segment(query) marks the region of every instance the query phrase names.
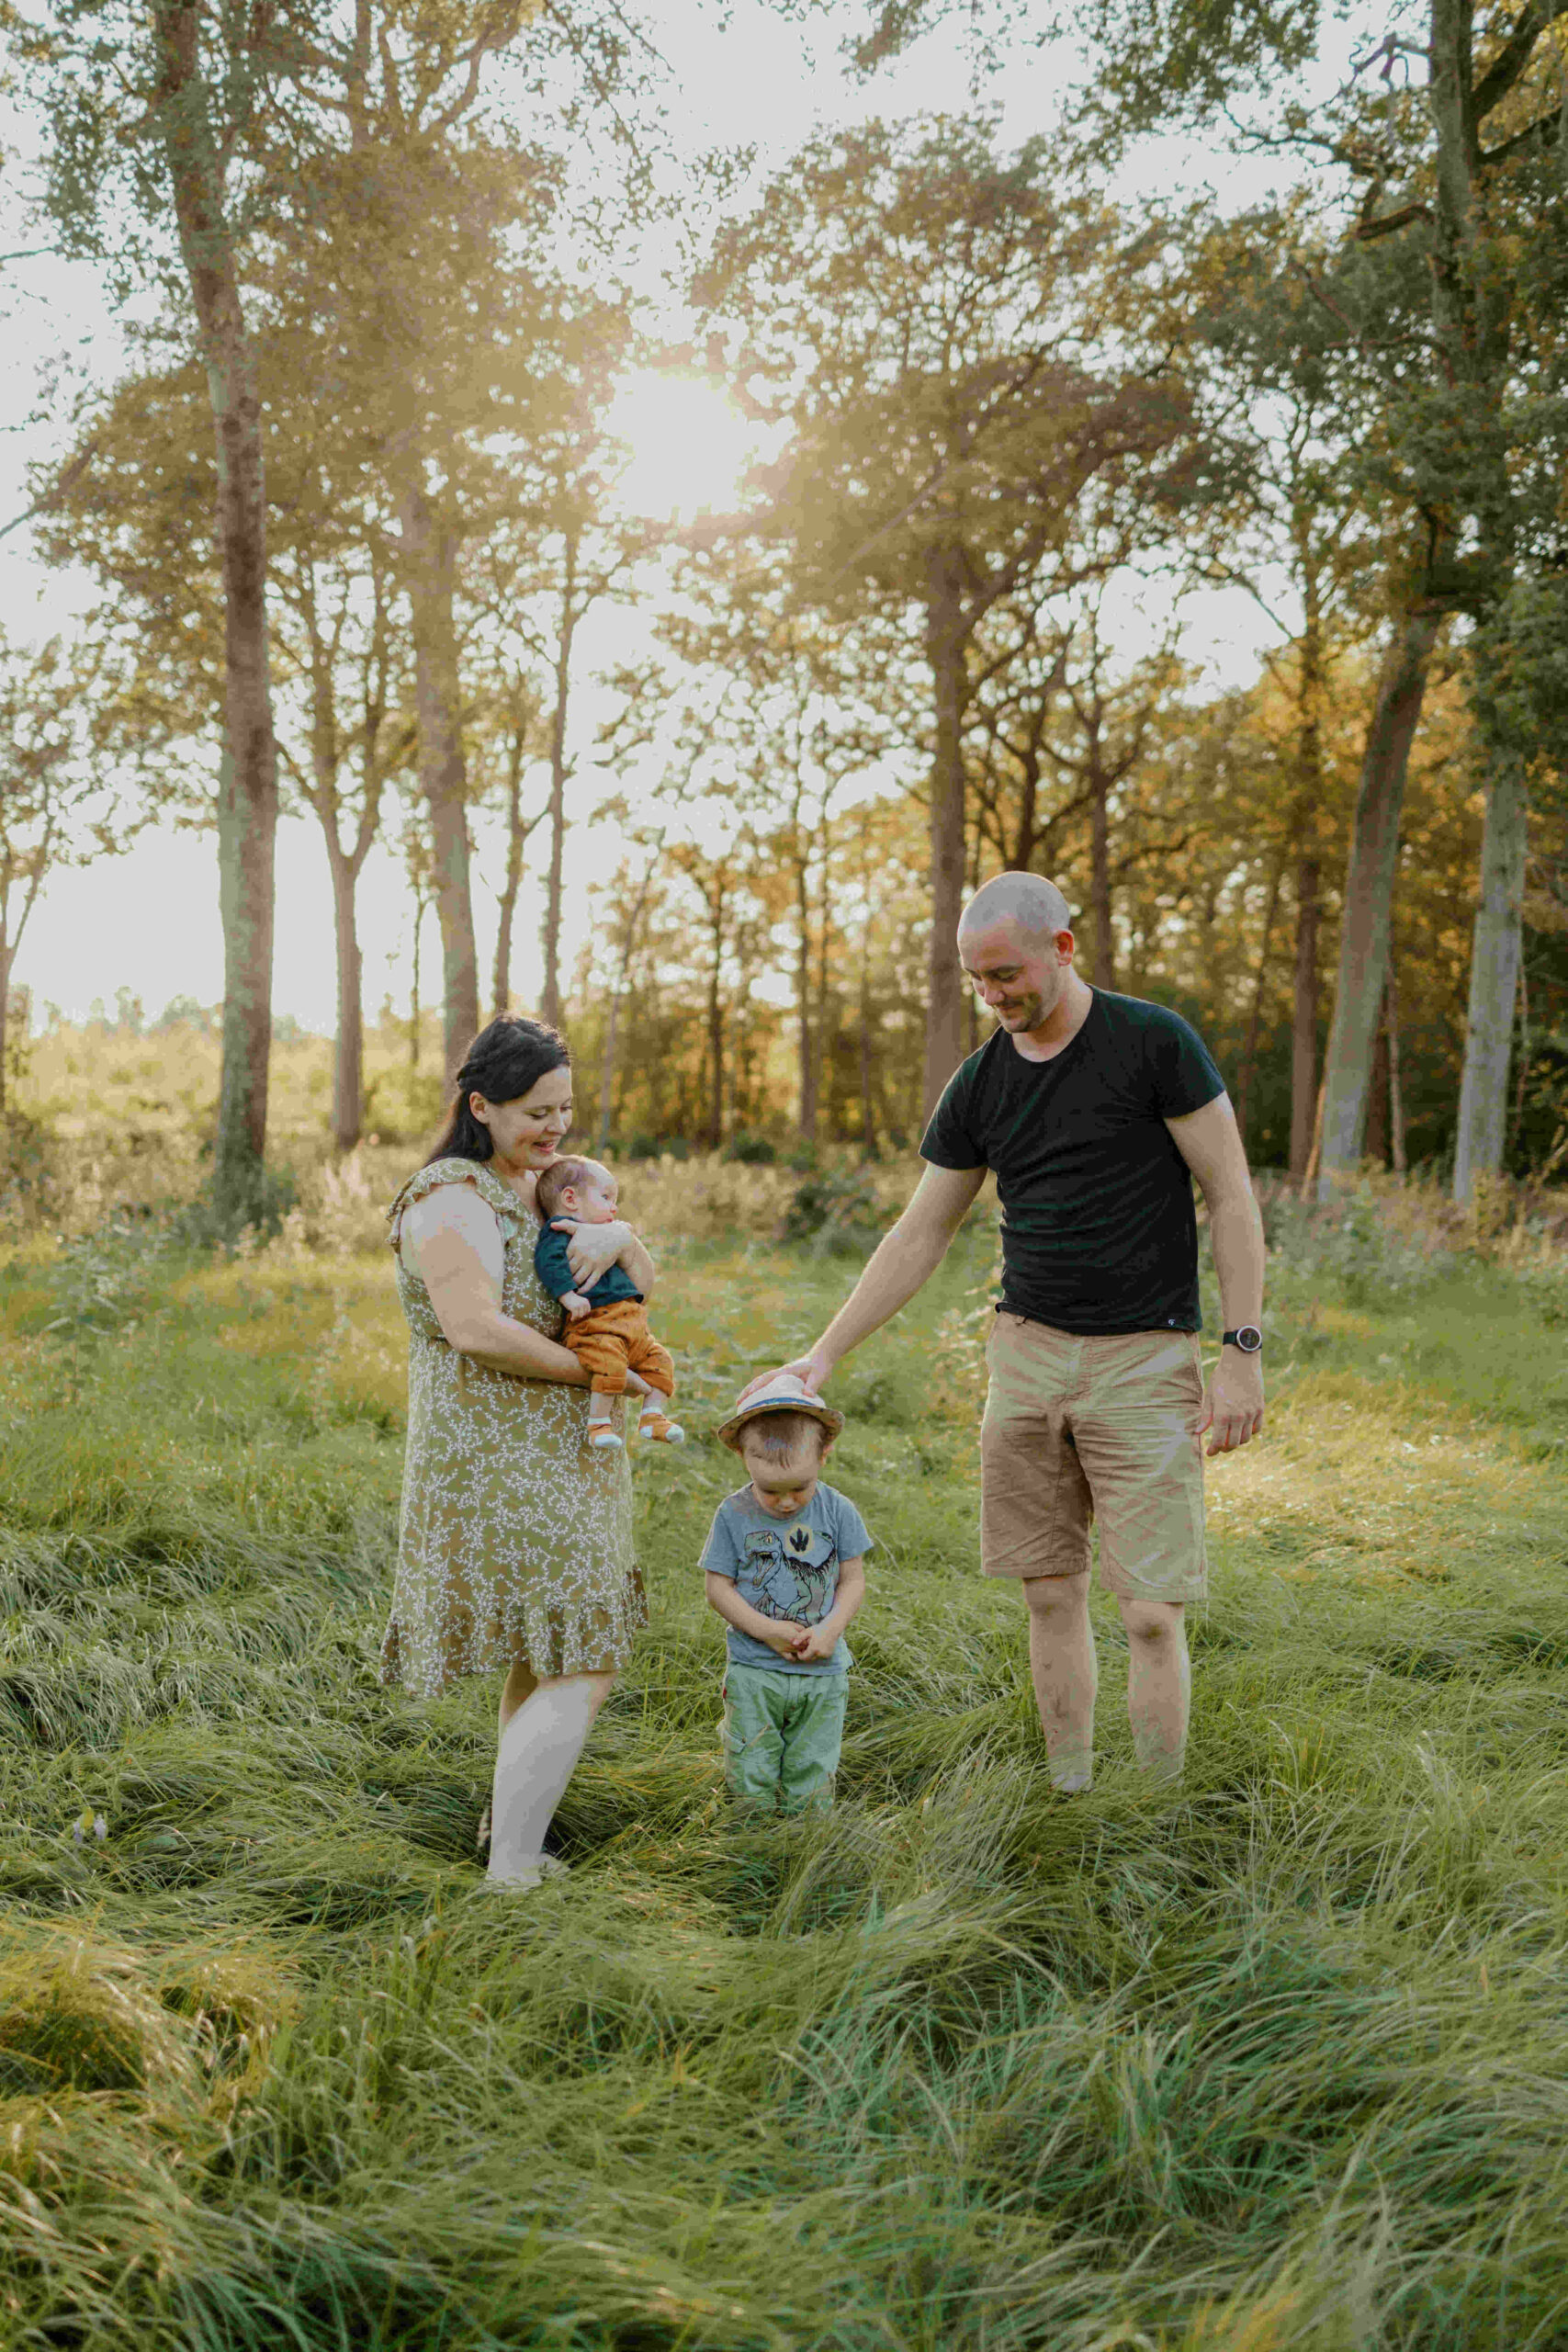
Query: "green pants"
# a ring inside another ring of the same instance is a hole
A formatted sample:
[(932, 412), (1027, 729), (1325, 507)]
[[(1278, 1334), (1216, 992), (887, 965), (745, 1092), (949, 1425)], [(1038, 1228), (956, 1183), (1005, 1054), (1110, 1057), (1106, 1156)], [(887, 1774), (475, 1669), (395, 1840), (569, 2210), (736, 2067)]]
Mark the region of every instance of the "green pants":
[(746, 1805), (767, 1810), (796, 1811), (807, 1806), (825, 1809), (831, 1804), (845, 1714), (848, 1674), (802, 1674), (732, 1663), (726, 1665), (724, 1735), (727, 1781), (732, 1796)]

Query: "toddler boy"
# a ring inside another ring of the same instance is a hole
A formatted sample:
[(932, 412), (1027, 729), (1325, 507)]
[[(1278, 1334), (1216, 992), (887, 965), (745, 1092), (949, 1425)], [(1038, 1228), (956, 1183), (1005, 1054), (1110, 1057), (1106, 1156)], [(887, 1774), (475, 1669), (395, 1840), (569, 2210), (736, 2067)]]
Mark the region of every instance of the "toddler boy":
[(618, 1188), (615, 1176), (598, 1161), (563, 1155), (539, 1172), (535, 1198), (544, 1226), (534, 1254), (539, 1282), (565, 1306), (568, 1320), (560, 1337), (591, 1375), (588, 1444), (596, 1450), (619, 1450), (623, 1442), (610, 1426), (611, 1399), (625, 1391), (627, 1370), (637, 1373), (649, 1385), (637, 1434), (668, 1443), (682, 1443), (684, 1430), (664, 1414), (658, 1399), (673, 1397), (674, 1370), (671, 1355), (649, 1333), (642, 1295), (619, 1261), (611, 1264), (584, 1295), (575, 1288), (568, 1253), (569, 1235), (554, 1229), (551, 1220), (559, 1216), (584, 1224), (613, 1222), (617, 1215)]
[(750, 1482), (719, 1504), (702, 1559), (707, 1600), (728, 1624), (724, 1729), (727, 1779), (731, 1794), (747, 1806), (789, 1812), (830, 1806), (840, 1755), (852, 1656), (842, 1635), (864, 1599), (863, 1560), (873, 1542), (855, 1505), (819, 1477), (823, 1463), (844, 1421), (842, 1415), (807, 1392), (797, 1377), (782, 1374), (740, 1406), (717, 1433), (743, 1460)]

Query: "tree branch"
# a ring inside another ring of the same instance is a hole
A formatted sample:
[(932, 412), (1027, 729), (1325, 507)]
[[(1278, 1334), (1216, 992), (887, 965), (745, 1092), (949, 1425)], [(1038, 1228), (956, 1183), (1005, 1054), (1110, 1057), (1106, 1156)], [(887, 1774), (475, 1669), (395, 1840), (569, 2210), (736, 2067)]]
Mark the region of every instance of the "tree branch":
[(1431, 220), (1430, 207), (1418, 199), (1392, 212), (1374, 219), (1359, 220), (1353, 232), (1356, 242), (1369, 243), (1398, 232), (1417, 219)]
[(0, 527), (0, 539), (67, 497), (97, 454), (99, 444), (96, 438), (73, 458), (56, 478), (53, 483), (19, 514)]
[(1523, 130), (1492, 148), (1481, 150), (1479, 159), (1483, 167), (1494, 167), (1533, 141), (1545, 135), (1560, 124), (1564, 114), (1562, 101), (1537, 119)]
[(1568, 0), (1529, 0), (1514, 29), (1472, 93), (1474, 120), (1479, 125), (1516, 85), (1542, 34), (1550, 25), (1568, 12)]

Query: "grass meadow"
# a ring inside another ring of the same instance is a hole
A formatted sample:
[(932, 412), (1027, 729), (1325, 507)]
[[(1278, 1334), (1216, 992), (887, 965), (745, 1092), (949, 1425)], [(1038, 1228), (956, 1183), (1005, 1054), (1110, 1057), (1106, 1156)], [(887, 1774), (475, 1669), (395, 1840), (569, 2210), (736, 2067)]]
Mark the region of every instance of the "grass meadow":
[[(839, 1804), (831, 1819), (739, 1828), (727, 1816), (716, 1755), (720, 1633), (694, 1566), (714, 1500), (735, 1481), (711, 1439), (740, 1380), (804, 1340), (855, 1269), (762, 1231), (694, 1231), (688, 1171), (643, 1170), (640, 1216), (665, 1226), (658, 1324), (681, 1363), (694, 1442), (636, 1465), (641, 1554), (655, 1626), (615, 1692), (559, 1817), (574, 1874), (512, 1905), (477, 1895), (472, 1843), (491, 1756), (493, 1690), (475, 1683), (422, 1709), (378, 1688), (404, 1392), (402, 1334), (372, 1200), (386, 1170), (320, 1188), (271, 1246), (194, 1255), (156, 1218), (16, 1247), (0, 1271), (0, 2346), (439, 2352), (1350, 2352), (1350, 2348), (1568, 2346), (1568, 1281), (1548, 1238), (1425, 1238), (1368, 1194), (1327, 1217), (1276, 1214), (1269, 1430), (1210, 1481), (1213, 1602), (1194, 1629), (1195, 1726), (1184, 1786), (1151, 1793), (1132, 1769), (1119, 1627), (1101, 1615), (1100, 1768), (1095, 1790), (1055, 1798), (1042, 1770), (1017, 1596), (977, 1577), (976, 1417), (993, 1228), (979, 1211), (918, 1306), (864, 1351), (838, 1386), (851, 1425), (834, 1460), (877, 1537)], [(710, 1226), (749, 1203), (723, 1192), (772, 1171), (710, 1171)]]

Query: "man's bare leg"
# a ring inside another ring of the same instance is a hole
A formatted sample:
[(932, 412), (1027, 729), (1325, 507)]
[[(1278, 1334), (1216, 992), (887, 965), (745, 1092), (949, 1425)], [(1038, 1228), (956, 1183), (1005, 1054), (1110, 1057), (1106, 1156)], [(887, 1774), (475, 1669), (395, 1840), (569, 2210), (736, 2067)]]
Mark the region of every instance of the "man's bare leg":
[(1066, 1793), (1078, 1793), (1091, 1785), (1093, 1764), (1093, 1731), (1097, 1680), (1097, 1658), (1089, 1610), (1089, 1578), (1088, 1571), (1077, 1575), (1023, 1579), (1023, 1589), (1029, 1611), (1029, 1640), (1032, 1679), (1046, 1746), (1052, 1785)]
[(1175, 1781), (1181, 1774), (1190, 1713), (1190, 1672), (1182, 1603), (1119, 1599), (1119, 1605), (1129, 1645), (1128, 1705), (1135, 1754), (1140, 1766), (1156, 1779)]

